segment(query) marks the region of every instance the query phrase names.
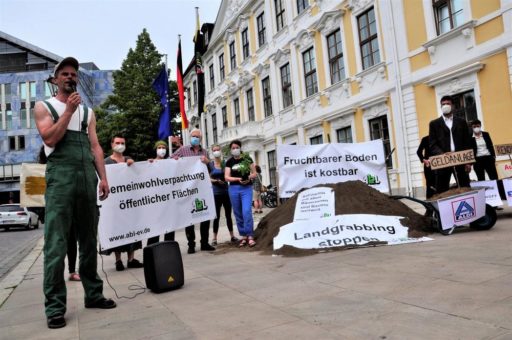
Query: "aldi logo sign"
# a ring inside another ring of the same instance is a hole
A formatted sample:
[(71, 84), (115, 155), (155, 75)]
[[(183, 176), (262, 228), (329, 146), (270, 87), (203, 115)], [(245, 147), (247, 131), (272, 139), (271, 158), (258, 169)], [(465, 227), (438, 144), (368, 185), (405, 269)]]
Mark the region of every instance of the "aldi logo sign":
[(452, 208), (454, 215), (454, 220), (457, 222), (473, 219), (476, 215), (475, 205), (475, 201), (474, 197), (468, 197), (468, 198), (461, 200), (451, 202), (452, 204)]

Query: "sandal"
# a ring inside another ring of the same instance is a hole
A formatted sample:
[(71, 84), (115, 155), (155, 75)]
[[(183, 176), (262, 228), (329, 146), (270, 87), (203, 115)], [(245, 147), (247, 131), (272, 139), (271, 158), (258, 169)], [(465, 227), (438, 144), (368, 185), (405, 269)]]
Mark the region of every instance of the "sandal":
[(79, 275), (80, 274), (75, 273), (71, 273), (69, 277), (69, 281), (81, 281), (81, 279)]
[(249, 238), (248, 243), (249, 247), (251, 247), (251, 248), (255, 246), (256, 244), (255, 240), (253, 238)]
[(243, 238), (244, 239), (241, 239), (239, 243), (239, 247), (241, 248), (247, 245), (247, 239)]

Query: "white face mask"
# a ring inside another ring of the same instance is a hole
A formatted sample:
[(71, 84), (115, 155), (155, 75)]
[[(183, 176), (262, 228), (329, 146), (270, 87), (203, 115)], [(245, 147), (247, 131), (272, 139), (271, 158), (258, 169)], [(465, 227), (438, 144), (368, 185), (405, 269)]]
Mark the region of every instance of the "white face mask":
[(443, 104), (445, 105), (442, 105), (441, 109), (443, 114), (445, 115), (449, 115), (450, 114), (452, 110), (452, 106), (448, 104)]
[(158, 157), (162, 158), (165, 157), (167, 150), (162, 148), (158, 148), (156, 152)]
[(474, 129), (473, 127), (473, 132), (477, 134), (479, 134), (481, 132), (481, 128), (479, 127), (475, 127)]
[(213, 151), (213, 156), (216, 158), (220, 158), (222, 154), (221, 151), (217, 150), (218, 151)]
[(118, 144), (114, 146), (113, 149), (115, 152), (120, 153), (122, 154), (125, 150), (126, 148), (124, 144)]
[(236, 149), (231, 149), (231, 155), (235, 157), (241, 156), (240, 155), (241, 151), (240, 148), (234, 148)]

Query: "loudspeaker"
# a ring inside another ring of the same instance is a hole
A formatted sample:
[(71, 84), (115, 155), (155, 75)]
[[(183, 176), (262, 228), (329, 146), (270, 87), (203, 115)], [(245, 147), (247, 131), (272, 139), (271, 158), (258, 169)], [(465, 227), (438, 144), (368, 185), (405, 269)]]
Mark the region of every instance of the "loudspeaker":
[(143, 254), (144, 274), (147, 288), (151, 289), (154, 293), (159, 293), (180, 288), (184, 285), (184, 275), (183, 264), (179, 244), (174, 241), (163, 241), (144, 247)]

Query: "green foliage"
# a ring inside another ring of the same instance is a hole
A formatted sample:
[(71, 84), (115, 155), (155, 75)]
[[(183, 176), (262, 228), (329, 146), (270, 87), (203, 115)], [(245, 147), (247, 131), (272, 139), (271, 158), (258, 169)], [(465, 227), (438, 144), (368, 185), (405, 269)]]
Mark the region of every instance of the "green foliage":
[[(96, 111), (98, 123), (98, 136), (100, 143), (107, 155), (111, 149), (110, 141), (113, 134), (120, 133), (126, 138), (127, 146), (126, 155), (133, 157), (136, 161), (145, 160), (154, 156), (153, 144), (158, 140), (158, 125), (161, 108), (159, 98), (151, 85), (163, 66), (161, 62), (161, 55), (151, 41), (149, 33), (144, 29), (138, 36), (135, 49), (130, 48), (121, 68), (113, 73), (114, 83), (113, 93)], [(178, 103), (177, 91), (171, 91), (171, 115), (180, 112), (172, 108), (173, 102)], [(177, 88), (174, 83), (170, 81), (170, 88)]]

